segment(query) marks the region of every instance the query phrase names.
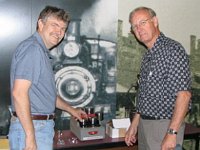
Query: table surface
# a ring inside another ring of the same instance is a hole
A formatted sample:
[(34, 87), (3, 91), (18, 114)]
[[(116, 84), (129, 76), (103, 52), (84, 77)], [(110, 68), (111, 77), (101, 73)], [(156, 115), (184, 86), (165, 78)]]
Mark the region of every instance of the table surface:
[(124, 145), (125, 146), (124, 138), (112, 138), (107, 135), (106, 135), (104, 139), (90, 140), (84, 141), (80, 141), (72, 132), (68, 130), (64, 130), (63, 132), (62, 130), (63, 136), (63, 137), (65, 144), (63, 145), (59, 145), (57, 144), (58, 140), (58, 136), (57, 131), (55, 132), (54, 143), (54, 149), (57, 149), (78, 148), (76, 149), (80, 148), (87, 147), (89, 146), (90, 148), (94, 147), (98, 148), (109, 147), (113, 146), (112, 147)]
[(200, 134), (200, 127), (195, 127), (194, 125), (187, 123), (186, 124), (184, 136), (186, 138), (190, 136), (197, 135), (199, 136)]
[[(112, 138), (107, 135), (106, 135), (104, 139), (92, 140), (85, 141), (81, 141), (69, 130), (63, 130), (63, 137), (65, 144), (63, 145), (58, 145), (57, 142), (58, 140), (57, 135), (57, 131), (55, 132), (54, 143), (54, 149), (74, 149), (81, 149), (85, 148), (83, 149), (85, 150), (87, 146), (87, 149), (95, 149), (115, 147), (120, 146), (126, 146), (125, 141), (124, 143), (124, 138)], [(199, 136), (200, 134), (200, 128), (194, 127), (194, 126), (190, 124), (186, 124), (185, 133), (185, 137), (183, 138), (188, 138), (190, 139), (195, 135)]]
[(104, 139), (90, 140), (84, 141), (80, 141), (72, 132), (68, 130), (64, 130), (63, 133), (63, 140), (64, 138), (65, 145), (59, 145), (57, 144), (58, 140), (58, 136), (57, 131), (55, 132), (54, 143), (54, 149), (61, 149), (66, 148), (64, 149), (71, 148), (81, 148), (90, 146), (88, 147), (92, 148), (106, 148), (110, 147), (125, 146), (124, 138), (112, 138), (107, 135), (106, 134)]

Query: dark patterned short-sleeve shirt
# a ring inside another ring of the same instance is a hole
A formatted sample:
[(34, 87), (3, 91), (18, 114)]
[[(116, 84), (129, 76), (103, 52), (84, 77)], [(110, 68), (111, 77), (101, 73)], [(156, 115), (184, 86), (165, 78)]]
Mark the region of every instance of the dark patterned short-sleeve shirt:
[(171, 119), (178, 91), (186, 91), (190, 90), (191, 86), (191, 77), (189, 67), (189, 59), (184, 48), (181, 45), (181, 44), (167, 37), (162, 33), (161, 33), (153, 47), (153, 48), (148, 50), (144, 56), (142, 62), (140, 75), (139, 86), (139, 91), (137, 103), (137, 110), (140, 114), (148, 116), (157, 117), (164, 119)]

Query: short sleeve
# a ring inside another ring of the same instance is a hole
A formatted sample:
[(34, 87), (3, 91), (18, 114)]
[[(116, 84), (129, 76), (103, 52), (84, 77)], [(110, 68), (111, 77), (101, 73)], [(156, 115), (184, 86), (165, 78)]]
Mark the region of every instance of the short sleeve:
[(40, 66), (41, 66), (40, 63), (41, 56), (38, 47), (32, 45), (22, 51), (18, 53), (17, 52), (16, 59), (17, 61), (15, 71), (15, 79), (25, 79), (37, 84), (38, 80), (40, 76), (41, 69)]
[(172, 90), (176, 93), (179, 91), (183, 91), (190, 90), (191, 88), (191, 80), (190, 67), (189, 60), (188, 56), (185, 51), (181, 46), (180, 48), (173, 51), (171, 55), (170, 63), (169, 74), (169, 78), (171, 81), (169, 82), (173, 83), (171, 85)]

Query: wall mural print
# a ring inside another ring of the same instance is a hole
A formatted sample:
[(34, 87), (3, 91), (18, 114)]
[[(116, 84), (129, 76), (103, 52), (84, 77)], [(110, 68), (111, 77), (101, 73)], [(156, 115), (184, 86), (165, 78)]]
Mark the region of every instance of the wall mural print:
[[(117, 1), (113, 0), (58, 0), (20, 0), (16, 3), (10, 0), (6, 1), (2, 0), (0, 2), (0, 25), (1, 29), (0, 34), (0, 64), (1, 62), (0, 73), (0, 134), (4, 135), (7, 134), (9, 123), (10, 114), (7, 107), (10, 105), (10, 93), (9, 78), (10, 66), (12, 54), (18, 44), (23, 40), (35, 32), (37, 19), (40, 11), (47, 5), (57, 6), (66, 10), (69, 12), (71, 20), (68, 29), (62, 42), (56, 47), (51, 50), (50, 55), (52, 62), (53, 70), (55, 74), (55, 80), (58, 93), (63, 99), (75, 107), (94, 107), (95, 111), (101, 111), (104, 113), (105, 121), (115, 117), (116, 95), (116, 61), (117, 17)], [(70, 115), (59, 110), (56, 110), (56, 128), (68, 128)]]

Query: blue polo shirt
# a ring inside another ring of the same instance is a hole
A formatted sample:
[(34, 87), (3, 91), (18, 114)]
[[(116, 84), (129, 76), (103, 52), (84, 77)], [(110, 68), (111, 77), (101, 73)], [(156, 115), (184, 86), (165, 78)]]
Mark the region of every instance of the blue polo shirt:
[[(49, 58), (49, 51), (45, 46), (41, 37), (38, 32), (36, 32), (30, 37), (24, 41), (20, 43), (18, 47), (16, 49), (13, 55), (11, 66), (10, 76), (11, 80), (11, 89), (13, 89), (13, 85), (15, 80), (18, 79), (22, 79), (31, 81), (31, 86), (29, 90), (29, 95), (31, 111), (32, 114), (49, 114), (54, 113), (57, 93), (55, 82), (54, 74), (52, 68), (51, 62)], [(16, 111), (15, 110), (13, 106), (13, 97), (11, 97), (12, 101), (12, 111)]]

